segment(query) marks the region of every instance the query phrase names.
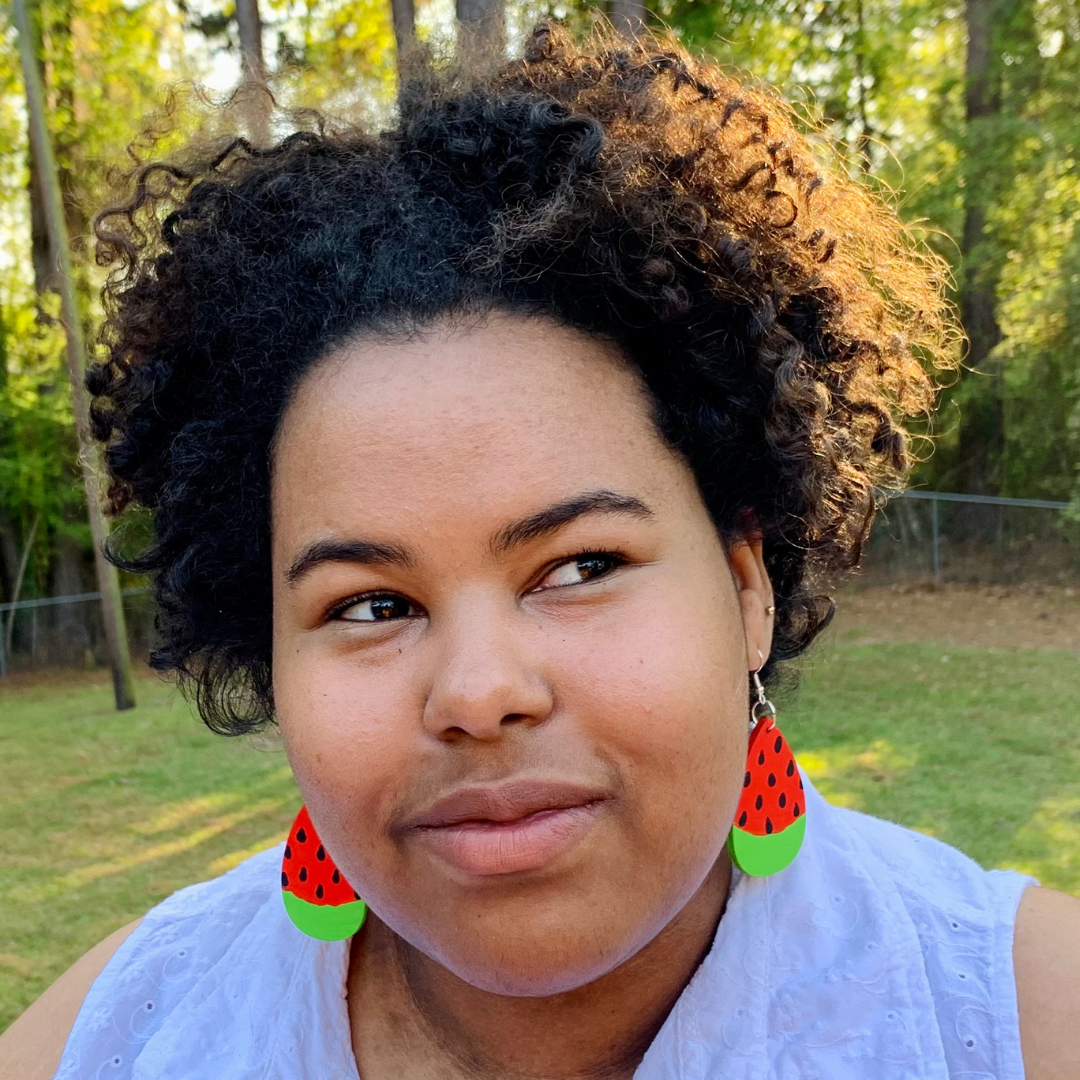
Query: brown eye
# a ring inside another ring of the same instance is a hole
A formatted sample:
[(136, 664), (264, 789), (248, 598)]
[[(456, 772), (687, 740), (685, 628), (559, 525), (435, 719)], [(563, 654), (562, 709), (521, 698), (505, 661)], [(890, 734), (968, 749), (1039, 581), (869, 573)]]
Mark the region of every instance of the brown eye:
[(545, 577), (539, 589), (544, 589), (579, 584), (601, 577), (609, 573), (624, 561), (614, 554), (605, 552), (579, 554), (556, 567)]
[(385, 621), (407, 617), (414, 612), (413, 606), (405, 598), (390, 594), (370, 597), (359, 600), (342, 609), (336, 617), (347, 621), (366, 622)]

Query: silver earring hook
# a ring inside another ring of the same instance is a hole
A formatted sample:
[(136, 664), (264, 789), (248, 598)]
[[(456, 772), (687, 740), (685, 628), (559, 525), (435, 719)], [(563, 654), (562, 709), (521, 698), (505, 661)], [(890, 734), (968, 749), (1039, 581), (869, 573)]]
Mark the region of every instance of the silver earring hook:
[(775, 717), (776, 709), (772, 702), (767, 698), (757, 670), (751, 672), (751, 677), (758, 700), (753, 705), (751, 711), (752, 725), (765, 716)]

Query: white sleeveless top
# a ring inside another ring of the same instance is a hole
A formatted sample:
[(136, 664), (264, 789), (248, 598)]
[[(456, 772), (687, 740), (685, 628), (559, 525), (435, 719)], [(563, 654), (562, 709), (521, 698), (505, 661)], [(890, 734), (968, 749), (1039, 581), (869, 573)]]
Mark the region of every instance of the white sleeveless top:
[[(808, 797), (805, 845), (791, 867), (769, 878), (750, 878), (737, 872), (712, 948), (678, 1000), (636, 1072), (636, 1080), (1016, 1080), (1023, 1078), (1012, 954), (1014, 918), (1021, 893), (1034, 879), (1009, 871), (984, 871), (958, 851), (929, 837), (825, 802), (804, 777)], [(345, 1001), (348, 942), (322, 943), (303, 936), (289, 921), (279, 895), (280, 846), (248, 860), (222, 878), (185, 888), (151, 911), (95, 980), (74, 1026), (55, 1080), (358, 1080)]]

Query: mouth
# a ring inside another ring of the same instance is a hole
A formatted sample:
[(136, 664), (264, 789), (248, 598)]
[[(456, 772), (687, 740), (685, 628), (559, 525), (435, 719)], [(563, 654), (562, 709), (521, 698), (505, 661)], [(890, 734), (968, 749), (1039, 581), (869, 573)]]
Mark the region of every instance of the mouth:
[(519, 781), (464, 789), (444, 798), (408, 823), (408, 831), (442, 861), (470, 876), (496, 876), (539, 870), (577, 846), (591, 830), (610, 794), (591, 787), (546, 781)]

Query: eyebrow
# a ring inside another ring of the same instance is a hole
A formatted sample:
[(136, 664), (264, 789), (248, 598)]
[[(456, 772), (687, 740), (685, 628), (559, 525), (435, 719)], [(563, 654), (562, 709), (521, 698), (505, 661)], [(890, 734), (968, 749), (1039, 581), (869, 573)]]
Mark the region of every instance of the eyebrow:
[(530, 515), (499, 530), (491, 540), (489, 546), (494, 555), (503, 555), (515, 548), (556, 532), (578, 518), (591, 514), (621, 514), (641, 518), (650, 518), (654, 516), (652, 511), (646, 504), (636, 497), (601, 489), (570, 497)]
[[(581, 517), (592, 514), (619, 514), (642, 518), (653, 518), (653, 511), (637, 497), (601, 489), (569, 497), (503, 527), (489, 540), (489, 550), (496, 556), (504, 555), (516, 548), (556, 532)], [(314, 541), (303, 548), (285, 572), (285, 580), (292, 585), (321, 563), (340, 562), (367, 565), (386, 565), (409, 569), (415, 566), (417, 559), (409, 549), (404, 546), (357, 539), (323, 539)]]
[(409, 550), (399, 546), (371, 541), (322, 539), (313, 542), (304, 547), (285, 572), (285, 579), (290, 584), (295, 584), (300, 578), (320, 564), (327, 563), (349, 563), (365, 565), (389, 565), (409, 569), (416, 563)]

